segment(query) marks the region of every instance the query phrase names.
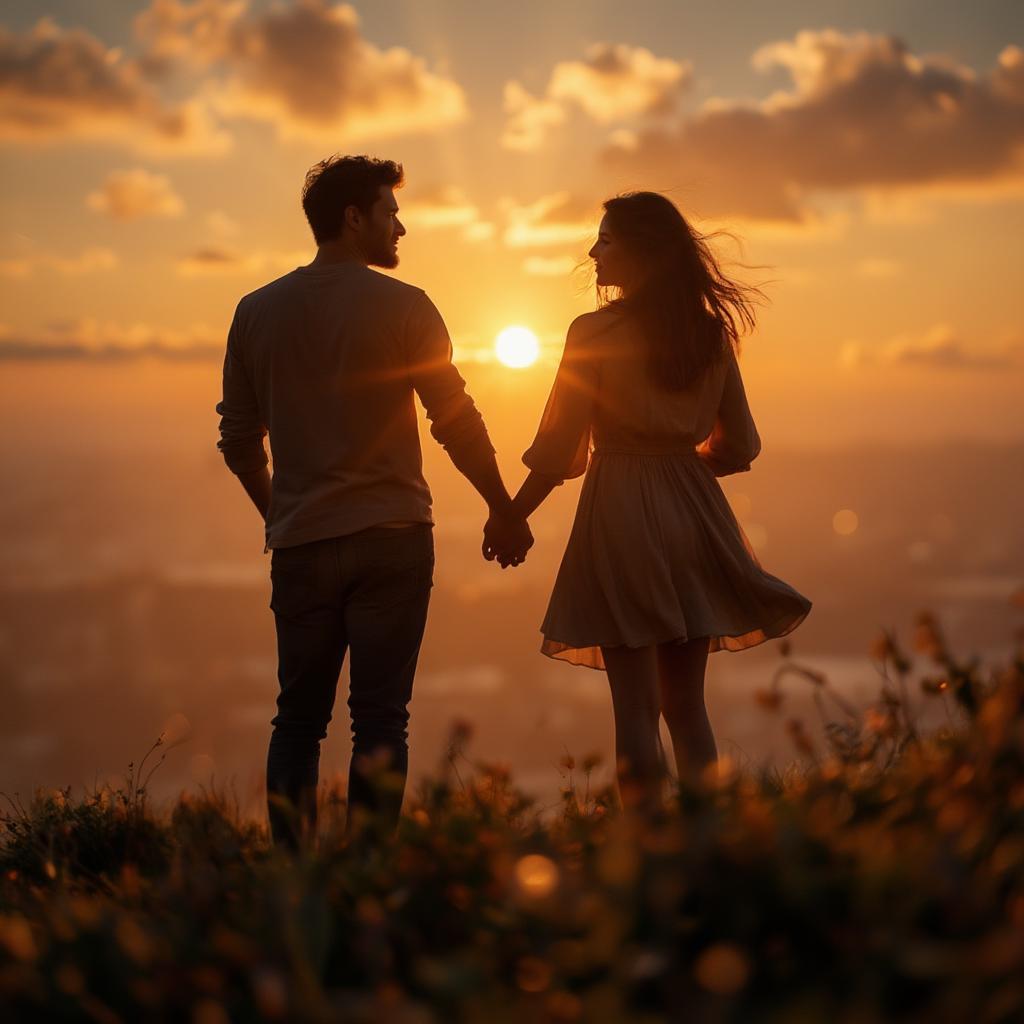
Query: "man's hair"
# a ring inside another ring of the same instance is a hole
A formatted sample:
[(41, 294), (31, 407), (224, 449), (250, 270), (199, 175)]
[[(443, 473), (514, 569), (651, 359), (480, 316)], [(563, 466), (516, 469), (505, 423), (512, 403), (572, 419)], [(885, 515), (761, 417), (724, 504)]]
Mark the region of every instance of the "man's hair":
[(302, 205), (318, 246), (341, 236), (347, 206), (354, 205), (367, 216), (373, 203), (379, 198), (380, 186), (396, 188), (404, 184), (404, 172), (401, 164), (394, 161), (363, 156), (343, 156), (336, 154), (315, 164), (307, 173), (302, 192)]

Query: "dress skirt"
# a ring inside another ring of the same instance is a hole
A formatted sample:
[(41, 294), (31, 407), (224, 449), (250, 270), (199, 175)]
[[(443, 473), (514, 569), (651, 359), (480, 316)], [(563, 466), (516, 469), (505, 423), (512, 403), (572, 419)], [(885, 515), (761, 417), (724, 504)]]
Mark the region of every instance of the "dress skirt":
[(792, 632), (810, 612), (811, 602), (785, 582), (763, 571), (712, 470), (691, 450), (663, 455), (599, 449), (593, 453), (582, 487), (577, 512), (541, 629), (544, 637), (541, 651), (550, 657), (597, 669), (605, 668), (600, 646), (638, 647), (710, 637), (710, 651), (745, 649)]

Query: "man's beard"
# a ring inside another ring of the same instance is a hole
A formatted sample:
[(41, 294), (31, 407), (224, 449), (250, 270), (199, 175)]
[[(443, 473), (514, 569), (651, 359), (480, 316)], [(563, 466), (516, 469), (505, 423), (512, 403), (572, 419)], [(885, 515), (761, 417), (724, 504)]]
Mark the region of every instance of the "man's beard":
[(400, 261), (396, 250), (390, 246), (382, 248), (379, 252), (373, 254), (372, 258), (368, 261), (371, 265), (380, 267), (386, 269), (392, 269), (398, 266)]

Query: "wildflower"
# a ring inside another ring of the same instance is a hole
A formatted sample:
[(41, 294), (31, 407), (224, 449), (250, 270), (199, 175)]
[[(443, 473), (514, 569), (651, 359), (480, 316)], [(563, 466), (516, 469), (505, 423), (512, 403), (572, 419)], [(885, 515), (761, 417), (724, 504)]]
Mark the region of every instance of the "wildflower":
[(253, 971), (250, 980), (256, 1005), (264, 1018), (274, 1019), (284, 1017), (288, 1007), (288, 993), (284, 977), (278, 971), (271, 968), (261, 967)]
[(581, 1019), (583, 1011), (582, 1003), (578, 997), (566, 991), (556, 991), (549, 994), (545, 1002), (545, 1009), (550, 1019), (557, 1022), (573, 1022)]
[(866, 728), (880, 736), (890, 736), (895, 735), (897, 728), (896, 720), (892, 714), (875, 708), (868, 708), (864, 714)]
[(880, 662), (885, 662), (891, 660), (896, 650), (895, 645), (888, 631), (883, 630), (873, 642), (869, 649), (869, 653), (872, 658)]
[(140, 924), (130, 917), (125, 916), (118, 921), (115, 931), (116, 938), (123, 952), (141, 966), (147, 966), (152, 959), (155, 951), (153, 943), (149, 936), (143, 929)]
[(917, 615), (913, 643), (914, 649), (938, 662), (944, 660), (946, 652), (944, 639), (936, 619), (931, 613), (924, 612)]
[(754, 697), (758, 704), (766, 710), (771, 711), (778, 710), (782, 702), (782, 693), (777, 690), (758, 688), (754, 693)]
[(516, 970), (516, 978), (518, 987), (525, 992), (536, 993), (546, 990), (550, 985), (552, 974), (551, 968), (545, 961), (533, 956), (529, 956), (519, 959)]
[(731, 943), (724, 942), (714, 944), (703, 951), (694, 966), (694, 974), (698, 983), (707, 991), (725, 995), (735, 993), (746, 985), (750, 972), (750, 960), (740, 947)]
[(70, 996), (79, 996), (85, 991), (85, 977), (77, 967), (70, 963), (65, 963), (60, 965), (54, 973), (54, 977), (58, 988)]
[(473, 736), (473, 726), (471, 722), (462, 718), (454, 718), (451, 723), (449, 729), (448, 744), (449, 758), (459, 756), (465, 749)]
[(548, 857), (537, 854), (531, 854), (518, 859), (514, 869), (514, 876), (520, 892), (525, 896), (536, 899), (544, 898), (553, 892), (559, 882), (559, 873), (557, 865)]
[(218, 1001), (207, 998), (199, 1001), (193, 1009), (192, 1020), (194, 1024), (230, 1024), (230, 1018), (226, 1010)]
[(786, 728), (790, 738), (797, 750), (804, 754), (811, 755), (815, 754), (815, 749), (814, 745), (806, 731), (804, 724), (800, 719), (791, 718), (786, 721)]
[(38, 954), (38, 949), (30, 925), (26, 919), (18, 915), (2, 915), (0, 919), (0, 946), (5, 947), (12, 956), (19, 960), (26, 961), (34, 961)]

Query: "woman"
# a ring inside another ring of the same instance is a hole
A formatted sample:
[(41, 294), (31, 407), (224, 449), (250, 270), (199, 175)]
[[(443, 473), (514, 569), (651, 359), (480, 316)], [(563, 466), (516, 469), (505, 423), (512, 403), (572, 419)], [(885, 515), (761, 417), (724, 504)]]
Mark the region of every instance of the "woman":
[(748, 407), (734, 349), (743, 328), (753, 328), (752, 289), (727, 279), (706, 243), (667, 198), (652, 192), (636, 192), (609, 199), (590, 257), (595, 260), (598, 289), (617, 289), (618, 297), (571, 323), (560, 365), (535, 440), (522, 459), (531, 471), (513, 502), (516, 514), (529, 517), (559, 482), (586, 473), (572, 530), (542, 626), (543, 654), (607, 672), (613, 703), (620, 793), (625, 805), (657, 803), (663, 777), (658, 729), (663, 714), (671, 736), (679, 778), (695, 782), (718, 755), (704, 704), (704, 677), (708, 652), (743, 649), (791, 632), (809, 613), (811, 601), (761, 568), (715, 477), (748, 470), (761, 445)]

